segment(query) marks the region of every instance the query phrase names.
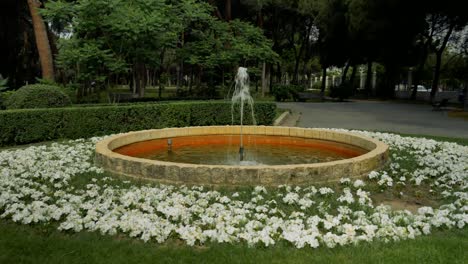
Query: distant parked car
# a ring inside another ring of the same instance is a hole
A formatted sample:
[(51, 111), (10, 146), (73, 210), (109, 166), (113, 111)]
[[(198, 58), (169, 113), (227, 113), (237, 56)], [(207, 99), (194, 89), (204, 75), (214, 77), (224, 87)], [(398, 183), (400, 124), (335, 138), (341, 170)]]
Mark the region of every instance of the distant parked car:
[(431, 90), (432, 89), (427, 89), (426, 87), (422, 85), (418, 85), (417, 87), (417, 91), (420, 92), (430, 92)]

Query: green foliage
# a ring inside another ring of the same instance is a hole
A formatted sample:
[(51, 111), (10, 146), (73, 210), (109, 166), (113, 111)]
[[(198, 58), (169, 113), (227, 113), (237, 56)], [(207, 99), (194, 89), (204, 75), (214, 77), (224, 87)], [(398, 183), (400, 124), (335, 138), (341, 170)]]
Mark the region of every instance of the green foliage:
[[(218, 125), (229, 125), (233, 124), (231, 116), (231, 107), (229, 102), (189, 102), (183, 103), (137, 104), (119, 106), (101, 106), (19, 110), (0, 111), (0, 146), (18, 144), (23, 144), (61, 138), (67, 138), (71, 139), (92, 137), (137, 130), (171, 127)], [(258, 125), (269, 125), (273, 123), (276, 107), (275, 103), (256, 103), (255, 108), (256, 121)], [(239, 112), (234, 115), (234, 124), (239, 124)], [(244, 124), (251, 124), (251, 120), (245, 120)]]
[(299, 85), (295, 85), (289, 84), (291, 85), (275, 85), (272, 90), (272, 95), (274, 96), (276, 101), (283, 101), (293, 99), (291, 100), (298, 101), (299, 99), (299, 92), (300, 92), (304, 91), (304, 87)]
[(36, 84), (38, 84), (50, 86), (57, 86), (57, 83), (53, 80), (47, 79), (37, 78), (36, 76), (35, 80), (36, 78)]
[(353, 91), (352, 87), (353, 86), (348, 83), (344, 83), (337, 86), (332, 86), (330, 89), (330, 97), (334, 98), (338, 98), (341, 101), (345, 99), (347, 99), (352, 96)]
[(11, 93), (12, 92), (6, 91), (8, 88), (7, 86), (8, 82), (8, 78), (5, 78), (5, 80), (1, 74), (0, 75), (0, 109), (3, 109), (4, 107), (4, 103)]
[(264, 36), (260, 29), (246, 22), (235, 20), (227, 22), (214, 18), (210, 18), (201, 22), (193, 29), (196, 40), (186, 43), (184, 47), (179, 53), (188, 63), (210, 69), (218, 67), (237, 65), (245, 65), (249, 62), (264, 61), (272, 62), (276, 60), (278, 55), (272, 51), (272, 42)]
[(312, 85), (312, 89), (319, 90), (321, 90), (322, 83), (320, 82), (316, 82)]
[(185, 26), (193, 20), (209, 15), (209, 10), (205, 4), (192, 0), (174, 1), (174, 4), (164, 0), (139, 0), (131, 1), (109, 0), (78, 0), (73, 3), (67, 3), (61, 0), (56, 0), (45, 3), (47, 8), (43, 13), (51, 23), (68, 24), (73, 28), (73, 36), (60, 42), (60, 51), (57, 61), (60, 68), (67, 71), (71, 70), (76, 80), (83, 83), (93, 81), (103, 82), (112, 74), (119, 74), (131, 72), (141, 74), (136, 65), (146, 65), (152, 67), (158, 67), (161, 62), (160, 55), (166, 49), (176, 47), (179, 37)]
[(6, 78), (4, 79), (0, 74), (0, 92), (1, 92), (9, 87), (7, 87), (8, 82), (8, 78)]
[(37, 84), (35, 85), (27, 85), (22, 87), (11, 95), (7, 100), (5, 104), (8, 109), (40, 108), (57, 107), (63, 107), (71, 105), (71, 101), (67, 94), (61, 91), (59, 87), (48, 85)]
[(98, 41), (93, 40), (81, 41), (73, 38), (71, 39), (61, 39), (59, 43), (60, 52), (57, 58), (57, 65), (65, 71), (74, 70), (75, 79), (80, 82), (84, 82), (94, 80), (99, 82), (103, 82), (109, 73), (122, 73), (126, 71), (128, 67), (124, 60), (118, 57), (109, 49), (104, 49)]
[(6, 107), (5, 102), (9, 100), (7, 99), (12, 96), (15, 92), (16, 91), (9, 90), (7, 91), (0, 92), (0, 109), (5, 109)]

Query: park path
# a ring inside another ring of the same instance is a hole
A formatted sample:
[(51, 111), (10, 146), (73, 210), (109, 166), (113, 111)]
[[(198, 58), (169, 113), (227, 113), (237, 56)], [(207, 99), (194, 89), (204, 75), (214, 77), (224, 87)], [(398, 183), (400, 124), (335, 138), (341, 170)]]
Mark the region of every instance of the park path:
[(431, 106), (424, 104), (410, 104), (390, 102), (364, 101), (355, 101), (351, 102), (303, 103), (278, 103), (278, 107), (288, 109), (302, 113), (297, 126), (304, 127), (340, 128), (370, 130), (394, 132), (409, 134), (416, 134), (453, 137), (468, 138), (468, 121), (460, 118), (454, 118), (448, 117), (446, 111), (433, 111)]

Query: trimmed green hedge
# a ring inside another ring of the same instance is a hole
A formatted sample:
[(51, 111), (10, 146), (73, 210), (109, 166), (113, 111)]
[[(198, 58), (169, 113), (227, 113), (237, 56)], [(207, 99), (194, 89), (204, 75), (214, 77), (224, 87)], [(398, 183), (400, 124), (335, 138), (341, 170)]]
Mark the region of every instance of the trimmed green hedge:
[[(0, 111), (0, 146), (31, 143), (62, 138), (73, 139), (91, 137), (138, 130), (171, 127), (220, 125), (228, 125), (232, 124), (230, 103), (226, 102), (188, 102), (182, 103), (138, 104), (133, 105), (60, 108), (10, 110)], [(255, 104), (255, 117), (258, 125), (271, 125), (274, 121), (276, 105), (272, 103), (259, 102)], [(244, 124), (251, 124), (250, 114), (246, 113)], [(234, 125), (239, 123), (239, 114), (236, 113)]]

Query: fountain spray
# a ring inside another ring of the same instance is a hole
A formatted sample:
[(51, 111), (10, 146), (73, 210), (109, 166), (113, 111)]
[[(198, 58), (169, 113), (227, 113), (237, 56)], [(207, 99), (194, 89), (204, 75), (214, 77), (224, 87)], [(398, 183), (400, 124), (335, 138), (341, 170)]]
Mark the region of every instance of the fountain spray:
[(250, 106), (253, 124), (256, 123), (254, 115), (253, 105), (254, 103), (253, 99), (249, 91), (249, 76), (247, 72), (247, 68), (239, 67), (237, 74), (235, 78), (235, 88), (232, 99), (231, 98), (232, 103), (231, 108), (232, 120), (234, 124), (234, 108), (237, 103), (241, 104), (240, 105), (240, 147), (239, 149), (240, 161), (243, 161), (244, 157), (243, 132), (243, 126), (244, 104), (246, 103)]

